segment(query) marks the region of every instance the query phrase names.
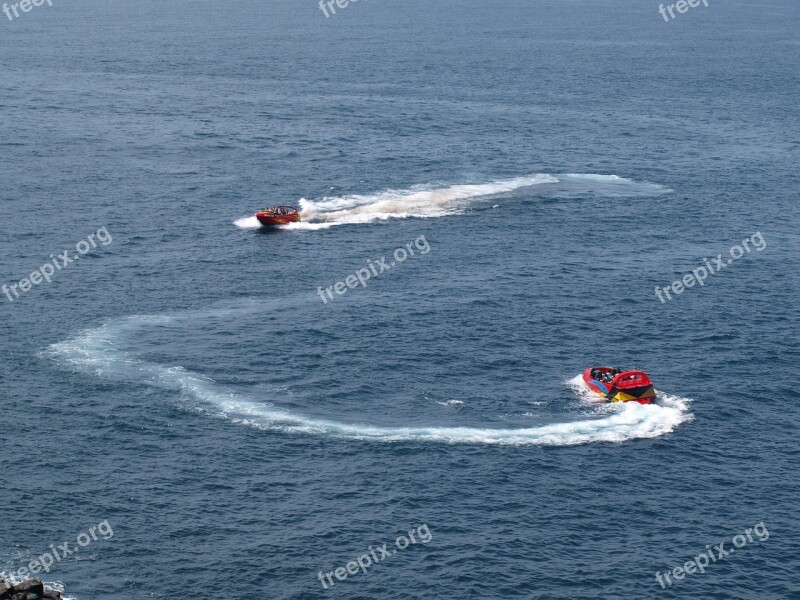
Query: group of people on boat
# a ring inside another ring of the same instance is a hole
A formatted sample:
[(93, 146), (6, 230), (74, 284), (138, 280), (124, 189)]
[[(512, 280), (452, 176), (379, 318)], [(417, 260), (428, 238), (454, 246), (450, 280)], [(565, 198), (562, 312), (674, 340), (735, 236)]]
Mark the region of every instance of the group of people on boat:
[(277, 206), (275, 207), (269, 207), (265, 208), (262, 212), (279, 215), (295, 214), (297, 211), (295, 208), (287, 206)]
[(601, 381), (605, 383), (610, 383), (618, 374), (622, 373), (622, 369), (614, 368), (608, 370), (596, 368), (592, 370), (591, 375), (595, 380)]

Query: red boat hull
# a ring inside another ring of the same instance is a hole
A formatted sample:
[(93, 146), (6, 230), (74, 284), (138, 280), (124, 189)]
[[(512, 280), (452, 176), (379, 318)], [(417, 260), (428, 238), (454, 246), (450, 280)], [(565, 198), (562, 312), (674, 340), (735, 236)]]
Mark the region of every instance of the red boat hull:
[[(656, 395), (652, 382), (644, 372), (635, 370), (616, 373), (608, 367), (590, 367), (585, 370), (582, 377), (584, 382), (591, 391), (611, 402), (637, 402), (641, 404), (651, 404), (655, 401)], [(602, 377), (610, 373), (612, 377)]]
[(299, 212), (295, 207), (289, 206), (273, 206), (257, 212), (255, 216), (262, 226), (268, 226), (266, 227), (285, 225), (295, 222), (299, 222), (301, 219)]
[(257, 213), (256, 217), (263, 226), (274, 226), (285, 225), (294, 222), (299, 222), (300, 218), (299, 214), (281, 214)]

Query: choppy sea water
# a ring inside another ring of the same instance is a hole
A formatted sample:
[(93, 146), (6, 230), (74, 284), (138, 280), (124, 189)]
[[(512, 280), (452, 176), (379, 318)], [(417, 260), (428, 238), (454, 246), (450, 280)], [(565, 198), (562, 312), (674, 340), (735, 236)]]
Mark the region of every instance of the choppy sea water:
[[(12, 302), (0, 295), (4, 443), (0, 452), (0, 571), (11, 572), (106, 520), (114, 531), (56, 562), (46, 577), (73, 598), (164, 598), (191, 593), (200, 598), (788, 598), (798, 594), (797, 454), (791, 374), (797, 359), (798, 29), (799, 6), (787, 0), (700, 5), (666, 24), (654, 5), (637, 2), (356, 2), (327, 19), (313, 2), (121, 4), (55, 1), (1, 25), (2, 137), (2, 282), (11, 285), (104, 226), (112, 236)], [(576, 379), (585, 366), (599, 363), (644, 369), (660, 393), (656, 406), (596, 404)], [(426, 524), (432, 535), (325, 589), (317, 577)], [(663, 590), (655, 577), (761, 523), (767, 532)], [(757, 234), (766, 242), (665, 303), (654, 293)], [(274, 202), (297, 205), (304, 221), (272, 233), (256, 227), (252, 212)], [(324, 290), (383, 260), (384, 270), (326, 301)]]

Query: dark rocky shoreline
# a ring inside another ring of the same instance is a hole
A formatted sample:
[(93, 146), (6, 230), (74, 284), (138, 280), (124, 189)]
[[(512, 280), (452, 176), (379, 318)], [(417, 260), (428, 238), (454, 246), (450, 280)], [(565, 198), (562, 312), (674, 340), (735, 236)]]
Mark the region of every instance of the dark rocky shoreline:
[(25, 581), (18, 584), (14, 585), (0, 577), (0, 600), (62, 600), (61, 593), (55, 590), (45, 589), (41, 581), (34, 579)]

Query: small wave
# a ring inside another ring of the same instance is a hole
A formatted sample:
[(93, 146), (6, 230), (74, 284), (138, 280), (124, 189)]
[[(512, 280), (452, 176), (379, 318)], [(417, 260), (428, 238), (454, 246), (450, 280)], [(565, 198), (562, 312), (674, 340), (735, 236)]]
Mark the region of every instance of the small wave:
[(243, 217), (238, 219), (234, 221), (234, 225), (240, 228), (245, 229), (256, 229), (261, 227), (261, 224), (255, 216), (249, 217)]
[[(77, 597), (65, 595), (65, 587), (63, 582), (59, 581), (45, 581), (40, 579), (44, 585), (45, 589), (54, 590), (60, 592), (62, 596), (62, 600), (78, 600)], [(7, 573), (0, 570), (3, 573), (6, 580), (13, 585), (17, 585), (27, 580), (28, 579), (22, 579), (18, 577), (12, 572)]]
[(611, 174), (590, 174), (568, 173), (563, 176), (566, 177), (577, 179), (606, 182), (621, 182), (635, 184), (633, 180), (615, 175)]
[[(198, 311), (184, 315), (136, 316), (110, 322), (98, 328), (85, 331), (77, 337), (51, 345), (48, 352), (51, 357), (78, 369), (106, 378), (121, 379), (177, 392), (190, 401), (192, 407), (229, 420), (263, 429), (295, 434), (323, 435), (351, 439), (384, 442), (408, 441), (511, 445), (570, 445), (597, 442), (620, 442), (633, 439), (657, 437), (668, 433), (691, 417), (686, 399), (663, 395), (658, 405), (645, 406), (635, 403), (611, 406), (609, 416), (526, 428), (506, 429), (487, 427), (388, 427), (357, 423), (350, 423), (301, 415), (226, 389), (204, 375), (189, 371), (180, 366), (165, 366), (143, 361), (120, 349), (128, 337), (145, 328), (182, 320), (197, 320)], [(204, 310), (203, 315), (232, 316), (239, 311), (252, 309), (246, 308), (210, 312)], [(575, 387), (579, 376), (567, 383)]]

